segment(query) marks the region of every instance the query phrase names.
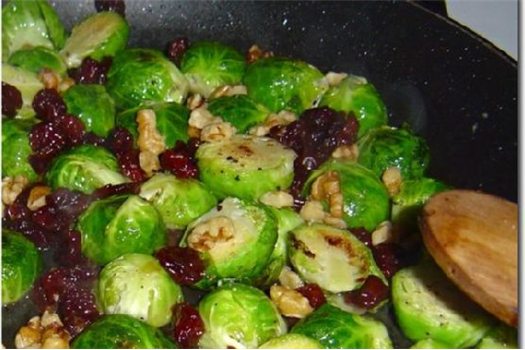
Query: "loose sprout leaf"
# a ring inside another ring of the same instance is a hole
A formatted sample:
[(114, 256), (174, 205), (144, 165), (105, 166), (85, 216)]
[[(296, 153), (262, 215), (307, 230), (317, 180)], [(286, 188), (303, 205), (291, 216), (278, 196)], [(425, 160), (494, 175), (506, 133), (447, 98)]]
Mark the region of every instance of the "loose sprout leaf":
[(18, 112), (19, 116), (23, 118), (28, 118), (35, 115), (35, 111), (33, 110), (32, 103), (33, 99), (37, 92), (44, 88), (43, 83), (38, 78), (36, 74), (27, 70), (4, 63), (2, 65), (2, 81), (16, 87), (21, 93), (23, 102), (23, 106)]
[(22, 175), (31, 181), (35, 181), (37, 179), (37, 175), (32, 167), (29, 163), (28, 158), (31, 153), (31, 149), (28, 136), (31, 127), (35, 124), (35, 120), (26, 120), (6, 119), (2, 121), (2, 177), (14, 177), (18, 175)]
[(219, 116), (223, 120), (232, 124), (237, 129), (239, 133), (245, 133), (252, 127), (265, 121), (270, 112), (267, 108), (262, 105), (257, 103), (249, 97), (245, 95), (237, 95), (233, 96), (225, 96), (209, 100), (207, 108), (214, 116)]
[(17, 51), (10, 56), (8, 63), (34, 73), (38, 74), (42, 69), (47, 68), (60, 75), (65, 75), (66, 73), (67, 67), (64, 61), (57, 51), (44, 47), (35, 47), (31, 48), (24, 48)]

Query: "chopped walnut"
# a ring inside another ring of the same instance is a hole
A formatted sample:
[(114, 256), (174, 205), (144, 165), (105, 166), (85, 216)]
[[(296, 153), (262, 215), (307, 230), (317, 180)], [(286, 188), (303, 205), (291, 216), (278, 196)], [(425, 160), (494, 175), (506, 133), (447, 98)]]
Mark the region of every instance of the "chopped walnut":
[(374, 246), (378, 245), (382, 243), (389, 243), (395, 241), (395, 236), (392, 224), (388, 221), (385, 221), (378, 225), (378, 227), (373, 231), (371, 235), (372, 243)]
[(265, 58), (274, 56), (274, 53), (271, 51), (265, 51), (263, 52), (258, 45), (252, 45), (249, 49), (247, 55), (246, 54), (247, 61), (248, 63), (252, 63), (260, 59), (261, 58)]
[(349, 74), (343, 73), (328, 72), (325, 76), (325, 77), (327, 81), (330, 86), (336, 86), (340, 84), (348, 75)]
[(326, 216), (324, 219), (324, 223), (331, 226), (341, 229), (347, 229), (348, 226), (346, 222), (341, 218), (334, 217), (330, 216)]
[(285, 126), (290, 124), (298, 119), (294, 113), (285, 110), (280, 112), (277, 114), (269, 114), (264, 123), (253, 127), (249, 130), (249, 135), (260, 136), (264, 136), (268, 134), (273, 127), (278, 126)]
[(64, 329), (63, 324), (57, 314), (45, 311), (41, 318), (37, 316), (30, 319), (27, 325), (20, 328), (15, 338), (15, 346), (19, 349), (69, 349), (69, 342), (71, 338), (68, 332)]
[(279, 276), (279, 283), (283, 286), (287, 287), (291, 289), (296, 289), (305, 285), (303, 281), (298, 274), (293, 271), (290, 267), (286, 266), (284, 266)]
[(201, 252), (207, 251), (213, 248), (217, 243), (230, 241), (234, 237), (235, 229), (232, 220), (224, 216), (218, 216), (203, 222), (194, 227), (188, 238), (188, 246), (191, 248)]
[(31, 189), (28, 199), (27, 203), (27, 207), (31, 210), (34, 211), (46, 205), (46, 196), (51, 193), (51, 189), (49, 187), (45, 186), (36, 186)]
[(24, 189), (29, 184), (29, 180), (23, 176), (18, 175), (13, 178), (9, 177), (4, 178), (2, 182), (2, 203), (5, 205), (9, 205), (13, 204), (18, 196)]
[(327, 199), (331, 194), (340, 194), (339, 178), (339, 174), (335, 171), (329, 171), (317, 178), (312, 185), (311, 190), (311, 195), (314, 200), (322, 200)]
[(402, 178), (400, 170), (396, 167), (391, 167), (387, 169), (386, 169), (382, 176), (382, 181), (385, 185), (391, 197), (399, 193), (401, 184), (402, 182)]
[(46, 89), (57, 89), (61, 80), (59, 75), (50, 69), (48, 68), (44, 68), (39, 72), (38, 76), (39, 80), (43, 83)]
[(313, 309), (308, 300), (308, 299), (298, 292), (292, 289), (283, 286), (273, 285), (270, 289), (270, 296), (272, 301), (277, 307), (281, 314), (288, 317), (304, 318), (313, 311)]
[(269, 192), (263, 195), (259, 200), (264, 204), (278, 208), (289, 207), (293, 206), (294, 202), (294, 199), (292, 195), (286, 192), (282, 191), (272, 191), (274, 192)]
[(206, 125), (201, 131), (200, 136), (201, 141), (210, 142), (218, 141), (230, 138), (237, 132), (236, 128), (232, 126), (229, 122), (224, 122), (220, 121), (222, 122), (217, 122)]
[(345, 145), (337, 147), (333, 152), (332, 155), (333, 158), (338, 159), (357, 160), (359, 155), (359, 150), (357, 144), (352, 144), (354, 145)]
[(217, 88), (211, 93), (210, 98), (217, 98), (225, 96), (245, 95), (247, 94), (247, 90), (246, 86), (242, 85), (224, 85)]
[(161, 169), (161, 166), (158, 155), (152, 152), (147, 151), (143, 151), (139, 153), (139, 164), (141, 169), (145, 172), (148, 177), (150, 177), (157, 171)]
[(193, 110), (190, 114), (190, 117), (188, 121), (189, 126), (194, 127), (198, 129), (203, 129), (207, 125), (215, 122), (222, 121), (220, 118), (214, 117), (207, 109), (205, 104)]
[(142, 151), (148, 151), (153, 153), (157, 155), (165, 151), (166, 147), (164, 138), (159, 132), (156, 126), (156, 116), (154, 111), (150, 109), (138, 110), (136, 121), (137, 121), (138, 125), (138, 137), (137, 144), (141, 152)]
[(329, 196), (329, 200), (330, 214), (332, 217), (340, 219), (343, 217), (343, 197), (341, 193), (334, 193)]
[(202, 96), (202, 95), (197, 93), (190, 96), (187, 101), (187, 105), (188, 109), (193, 110), (197, 108), (202, 106), (204, 104), (205, 100)]
[(322, 204), (318, 201), (307, 201), (303, 206), (300, 211), (300, 216), (308, 222), (323, 222), (326, 215), (326, 213), (324, 212)]
[(71, 78), (70, 77), (66, 77), (60, 81), (58, 88), (61, 93), (65, 92), (66, 91), (71, 87), (75, 85), (75, 81)]

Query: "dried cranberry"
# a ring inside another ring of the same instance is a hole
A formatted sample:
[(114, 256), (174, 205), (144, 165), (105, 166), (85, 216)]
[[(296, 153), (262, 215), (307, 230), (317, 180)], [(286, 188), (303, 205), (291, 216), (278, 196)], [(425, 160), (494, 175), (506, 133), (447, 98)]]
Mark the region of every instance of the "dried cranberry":
[(97, 308), (94, 295), (90, 291), (73, 287), (74, 288), (68, 288), (63, 294), (58, 309), (58, 313), (66, 329), (73, 338), (80, 333), (88, 326), (100, 317), (100, 313)]
[(110, 196), (116, 195), (133, 194), (139, 194), (140, 190), (141, 183), (135, 182), (129, 182), (127, 183), (114, 185), (110, 184), (104, 186), (94, 191), (91, 196), (95, 200), (106, 198)]
[(111, 11), (114, 12), (118, 13), (123, 16), (125, 16), (125, 7), (126, 9), (125, 2), (122, 0), (95, 0), (95, 8), (97, 12)]
[(185, 37), (180, 37), (182, 38), (177, 38), (167, 43), (166, 54), (167, 58), (177, 64), (180, 64), (183, 55), (189, 46), (189, 40)]
[(404, 266), (404, 262), (402, 258), (404, 254), (400, 246), (396, 244), (392, 243), (383, 243), (376, 246), (372, 248), (374, 259), (380, 269), (387, 278), (390, 278), (398, 271)]
[(61, 133), (59, 128), (55, 124), (47, 122), (40, 122), (32, 127), (29, 134), (29, 142), (32, 150), (41, 156), (52, 156), (57, 154), (67, 145), (67, 141)]
[(193, 156), (199, 144), (193, 140), (187, 145), (179, 140), (174, 148), (168, 150), (161, 154), (160, 159), (161, 165), (164, 169), (168, 170), (176, 176), (180, 178), (199, 178), (199, 171)]
[(23, 102), (21, 93), (16, 87), (6, 83), (2, 82), (2, 114), (9, 117), (15, 117), (18, 109), (22, 108)]
[(134, 142), (132, 134), (125, 128), (121, 127), (116, 127), (118, 128), (113, 129), (108, 139), (108, 148), (118, 156), (118, 155), (126, 153), (128, 151), (133, 150), (134, 146)]
[(68, 146), (73, 146), (81, 144), (83, 140), (85, 132), (85, 127), (83, 123), (79, 118), (72, 115), (66, 115), (60, 116), (56, 122), (60, 131), (60, 132), (68, 142)]
[(140, 182), (145, 181), (147, 177), (145, 173), (140, 166), (139, 157), (139, 150), (131, 150), (117, 156), (120, 168), (123, 174), (135, 182)]
[(344, 293), (344, 299), (346, 303), (354, 305), (360, 308), (365, 310), (369, 310), (380, 304), (380, 303), (388, 298), (389, 294), (389, 290), (387, 286), (376, 276), (372, 275), (367, 278), (365, 282), (360, 289)]
[(54, 208), (54, 211), (57, 213), (56, 220), (62, 222), (62, 227), (66, 227), (75, 222), (77, 218), (90, 204), (92, 200), (89, 196), (80, 192), (68, 190), (64, 188), (60, 188), (46, 196), (46, 203)]
[(198, 253), (198, 252), (190, 248), (172, 247), (164, 247), (155, 254), (160, 263), (176, 282), (183, 285), (192, 285), (201, 280), (204, 275), (205, 266)]
[(95, 60), (90, 57), (86, 57), (82, 62), (80, 67), (70, 72), (70, 75), (77, 84), (96, 84), (105, 85), (107, 81), (107, 75), (112, 64), (112, 57), (105, 57), (100, 61)]
[(174, 319), (174, 336), (176, 341), (180, 347), (185, 349), (198, 348), (198, 343), (205, 330), (204, 328), (204, 324), (197, 310), (187, 303), (183, 302), (175, 305), (173, 309)]
[(312, 308), (316, 309), (326, 303), (326, 299), (322, 290), (317, 284), (308, 284), (298, 288), (295, 290), (307, 298)]
[(106, 140), (103, 138), (97, 135), (92, 132), (85, 132), (81, 142), (82, 144), (86, 144), (98, 146), (103, 146), (106, 144)]
[(38, 92), (35, 96), (32, 103), (33, 108), (39, 118), (46, 121), (50, 121), (54, 120), (60, 116), (66, 114), (67, 108), (65, 103), (60, 95), (57, 90), (53, 89), (43, 89)]
[(368, 247), (372, 247), (372, 242), (371, 233), (365, 229), (363, 228), (354, 228), (349, 231)]
[(82, 255), (81, 248), (81, 236), (79, 232), (71, 229), (61, 230), (61, 243), (55, 255), (56, 260), (63, 266), (70, 267), (78, 266), (87, 264), (87, 259)]

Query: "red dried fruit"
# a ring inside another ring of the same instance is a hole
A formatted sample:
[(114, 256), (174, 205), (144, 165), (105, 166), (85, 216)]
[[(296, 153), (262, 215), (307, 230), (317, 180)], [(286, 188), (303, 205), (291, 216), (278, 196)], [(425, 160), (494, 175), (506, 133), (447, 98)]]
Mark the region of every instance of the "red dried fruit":
[(349, 231), (368, 247), (372, 247), (372, 242), (371, 233), (365, 229), (363, 228), (353, 228)]
[(180, 141), (178, 141), (175, 147), (166, 151), (160, 155), (160, 159), (161, 165), (164, 169), (169, 171), (179, 178), (199, 178), (199, 171), (197, 167), (195, 159), (193, 157), (195, 152), (198, 147), (198, 142), (192, 141), (187, 145)]
[(135, 182), (140, 182), (144, 181), (148, 178), (145, 173), (140, 166), (139, 155), (139, 151), (133, 149), (128, 151), (117, 156), (118, 162), (122, 173)]
[(180, 347), (185, 349), (198, 348), (198, 343), (205, 330), (204, 328), (204, 324), (197, 310), (187, 303), (183, 302), (175, 305), (173, 309), (174, 319), (174, 336), (176, 341)]
[(167, 43), (166, 51), (166, 55), (168, 59), (177, 64), (180, 64), (183, 55), (189, 46), (189, 42), (188, 38), (184, 37), (180, 37), (173, 40)]
[(101, 315), (97, 308), (94, 295), (90, 291), (73, 287), (66, 290), (61, 297), (61, 301), (58, 308), (58, 313), (66, 329), (72, 337), (74, 337), (82, 332), (85, 328), (98, 319)]
[(388, 298), (389, 294), (389, 288), (385, 285), (381, 279), (376, 276), (372, 275), (367, 278), (365, 282), (360, 289), (344, 293), (344, 299), (346, 303), (354, 305), (360, 308), (365, 310), (369, 310), (380, 304), (380, 303)]
[(23, 102), (21, 93), (16, 87), (6, 83), (2, 82), (2, 114), (9, 117), (15, 117), (18, 109), (22, 108)]
[(372, 251), (373, 253), (374, 259), (380, 269), (387, 278), (390, 278), (398, 271), (404, 266), (404, 262), (402, 258), (404, 255), (404, 253), (399, 245), (392, 243), (383, 243), (373, 247)]
[(41, 119), (45, 121), (52, 121), (59, 117), (67, 113), (67, 108), (65, 103), (60, 95), (57, 90), (53, 89), (43, 89), (38, 92), (33, 99), (32, 106), (37, 116)]
[(121, 127), (116, 127), (118, 128), (113, 129), (108, 139), (108, 147), (111, 151), (117, 155), (123, 154), (131, 150), (133, 150), (134, 146), (134, 142), (132, 134), (125, 128)]
[(326, 299), (322, 290), (317, 284), (312, 283), (298, 288), (295, 290), (307, 298), (312, 308), (316, 309), (326, 303)]
[(171, 276), (176, 282), (182, 285), (192, 285), (201, 280), (204, 275), (205, 266), (198, 253), (198, 252), (190, 248), (174, 247), (166, 247), (161, 249), (156, 253), (156, 257), (161, 265)]
[(96, 84), (105, 85), (107, 81), (107, 74), (112, 64), (112, 57), (105, 57), (100, 61), (95, 60), (90, 57), (86, 57), (82, 62), (80, 67), (70, 72), (71, 78), (78, 84)]

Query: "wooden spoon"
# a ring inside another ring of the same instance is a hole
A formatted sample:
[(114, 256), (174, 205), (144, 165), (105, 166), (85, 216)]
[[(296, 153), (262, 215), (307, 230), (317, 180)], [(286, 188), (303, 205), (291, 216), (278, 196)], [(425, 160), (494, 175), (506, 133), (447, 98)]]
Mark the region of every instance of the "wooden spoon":
[(509, 325), (517, 327), (518, 317), (518, 205), (495, 196), (464, 190), (453, 190), (438, 194), (430, 199), (424, 207), (420, 223), (424, 242), (428, 250), (438, 264), (452, 281), (469, 296), (488, 311)]

